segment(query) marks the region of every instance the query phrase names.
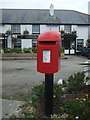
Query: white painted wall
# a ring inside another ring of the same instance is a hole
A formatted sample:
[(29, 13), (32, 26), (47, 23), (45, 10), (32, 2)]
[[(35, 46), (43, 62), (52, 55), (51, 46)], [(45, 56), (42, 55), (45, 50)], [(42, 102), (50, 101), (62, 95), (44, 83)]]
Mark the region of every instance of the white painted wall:
[(24, 48), (32, 48), (32, 39), (21, 39), (21, 46), (22, 50)]
[(12, 46), (11, 35), (9, 35), (7, 41), (7, 46), (8, 48), (12, 48)]
[(21, 25), (21, 34), (23, 34), (23, 31), (27, 29), (29, 32), (29, 34), (32, 34), (32, 25)]
[[(77, 25), (79, 26), (75, 25), (72, 25), (72, 30), (76, 30), (77, 32), (77, 37), (78, 35), (77, 39), (84, 39), (84, 47), (86, 45), (86, 41), (88, 38), (88, 26), (83, 26)], [(59, 30), (59, 25), (40, 25), (40, 33), (50, 30), (60, 31)], [(28, 39), (24, 40), (26, 39), (23, 40), (22, 38), (22, 48), (26, 47), (27, 48), (32, 47), (32, 40), (30, 39), (26, 40)], [(26, 28), (29, 32), (29, 34), (32, 34), (32, 25), (21, 25), (21, 34), (23, 34), (23, 32)], [(0, 33), (5, 33), (7, 29), (8, 31), (10, 29), (11, 31), (11, 25), (1, 25), (0, 23)], [(8, 47), (11, 47), (12, 46), (10, 42), (10, 38), (8, 38)], [(64, 25), (60, 25), (60, 30), (62, 30), (63, 29), (64, 31)]]
[(88, 27), (88, 38), (90, 38), (90, 24)]
[(40, 25), (40, 33), (42, 33), (46, 31), (46, 25)]
[(6, 31), (10, 29), (11, 31), (11, 25), (0, 25), (0, 33), (5, 33)]
[(59, 31), (59, 25), (40, 25), (40, 33), (51, 30), (55, 31)]
[(71, 30), (72, 31), (77, 31), (77, 25), (72, 25)]
[(64, 25), (60, 25), (60, 30), (64, 30)]
[(59, 25), (46, 25), (46, 30), (48, 30), (59, 31)]
[(2, 28), (3, 30), (1, 23), (0, 25), (0, 33), (3, 33)]
[[(64, 25), (44, 25), (40, 25), (40, 33), (50, 30), (60, 31), (59, 30), (59, 26), (60, 26), (60, 30), (64, 30)], [(71, 30), (74, 31), (72, 30), (77, 30), (77, 25), (72, 25), (72, 26)]]
[(86, 41), (88, 38), (88, 26), (77, 26), (77, 37), (78, 35), (77, 39), (84, 39), (84, 47), (86, 45)]

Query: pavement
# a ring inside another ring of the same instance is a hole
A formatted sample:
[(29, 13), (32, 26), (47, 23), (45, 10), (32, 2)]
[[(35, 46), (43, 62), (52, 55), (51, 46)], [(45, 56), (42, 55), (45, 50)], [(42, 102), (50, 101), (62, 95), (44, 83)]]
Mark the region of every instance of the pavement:
[[(36, 57), (0, 57), (0, 60), (36, 60), (38, 58)], [(65, 57), (61, 57), (61, 59), (67, 59), (66, 55)]]
[(0, 57), (0, 60), (34, 60), (35, 59), (36, 61), (36, 57)]
[(18, 107), (20, 106), (25, 103), (22, 101), (10, 100), (4, 99), (0, 99), (0, 102), (2, 102), (2, 118), (10, 118), (12, 116), (13, 117), (17, 116), (15, 117), (18, 117), (18, 113), (20, 108)]
[[(5, 62), (4, 60), (2, 64), (3, 78), (2, 86), (3, 94), (6, 96), (11, 96), (13, 93), (13, 95), (18, 94), (17, 89), (18, 91), (20, 86), (20, 93), (21, 91), (26, 92), (28, 92), (28, 86), (24, 86), (26, 85), (23, 83), (28, 83), (30, 82), (31, 87), (35, 84), (39, 84), (37, 83), (43, 80), (39, 79), (42, 77), (44, 81), (43, 75), (34, 71), (37, 71), (35, 70), (36, 66), (36, 60), (35, 60), (36, 58), (35, 57), (33, 61), (31, 58), (28, 58), (28, 60), (31, 59), (31, 61), (27, 61), (27, 60), (23, 58), (21, 59), (25, 61), (21, 61), (19, 57), (18, 60), (19, 61), (12, 61), (18, 58), (13, 59), (7, 58), (9, 59), (5, 59)], [(61, 68), (59, 72), (55, 74), (55, 78), (57, 82), (60, 78), (66, 79), (64, 78), (66, 78), (71, 74), (75, 73), (73, 72), (79, 72), (77, 71), (83, 70), (83, 66), (78, 65), (79, 62), (84, 62), (88, 59), (87, 58), (74, 56), (68, 56), (63, 59), (62, 57), (61, 64)], [(18, 111), (19, 106), (23, 104), (24, 102), (25, 101), (20, 101), (4, 99), (0, 99), (0, 106), (2, 102), (2, 118), (10, 118), (10, 116), (16, 115), (18, 118), (18, 114), (19, 110)], [(30, 80), (28, 81), (29, 78), (31, 78), (31, 82)], [(24, 80), (25, 78), (25, 82)], [(1, 106), (0, 108), (1, 110)], [(39, 80), (36, 80), (37, 79)]]

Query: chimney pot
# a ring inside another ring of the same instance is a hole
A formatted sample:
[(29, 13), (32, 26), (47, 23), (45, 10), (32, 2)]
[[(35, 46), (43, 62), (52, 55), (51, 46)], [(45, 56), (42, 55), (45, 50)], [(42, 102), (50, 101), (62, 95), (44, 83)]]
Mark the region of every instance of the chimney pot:
[(54, 5), (52, 3), (50, 6), (50, 16), (54, 16)]

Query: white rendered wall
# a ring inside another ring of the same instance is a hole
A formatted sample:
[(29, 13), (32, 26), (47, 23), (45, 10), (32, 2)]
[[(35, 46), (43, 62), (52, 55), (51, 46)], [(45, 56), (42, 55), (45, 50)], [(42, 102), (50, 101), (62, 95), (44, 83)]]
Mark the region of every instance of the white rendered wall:
[(84, 39), (84, 46), (86, 46), (86, 41), (88, 38), (88, 26), (77, 26), (77, 37), (78, 35), (77, 39)]
[(48, 30), (59, 31), (59, 25), (46, 25), (46, 30)]
[(64, 30), (64, 25), (60, 25), (60, 30)]
[(32, 25), (21, 25), (21, 34), (23, 34), (23, 31), (27, 29), (29, 32), (29, 34), (32, 34)]
[(77, 25), (72, 25), (71, 30), (72, 31), (77, 31)]
[[(64, 25), (40, 25), (40, 33), (41, 33), (48, 30), (55, 30), (55, 31), (59, 31), (59, 28), (60, 30), (64, 30)], [(76, 31), (77, 30), (77, 25), (72, 25), (72, 27), (71, 27), (71, 31), (75, 30)], [(60, 28), (59, 27), (60, 27)]]
[[(77, 36), (79, 36), (75, 39), (84, 39), (84, 47), (86, 45), (86, 41), (88, 38), (88, 26), (83, 26), (77, 25), (79, 26), (75, 25), (72, 25), (72, 31), (75, 30), (77, 31)], [(59, 25), (40, 25), (40, 33), (41, 33), (45, 31), (52, 30), (59, 31)], [(29, 32), (29, 34), (32, 34), (32, 25), (21, 25), (21, 34), (23, 34), (23, 32), (26, 28)], [(0, 23), (0, 33), (5, 33), (7, 29), (8, 31), (10, 29), (11, 31), (11, 25), (1, 25)], [(60, 25), (60, 30), (62, 30), (63, 29), (64, 31), (64, 25)], [(8, 47), (11, 47), (11, 43), (9, 41), (8, 43)], [(28, 44), (32, 47), (32, 43)], [(22, 41), (24, 44), (26, 43)], [(28, 46), (27, 44), (26, 48)], [(8, 39), (10, 39), (9, 37)], [(29, 42), (29, 39), (28, 40)]]
[(9, 35), (7, 41), (7, 46), (8, 48), (12, 48), (12, 46), (11, 35)]
[(11, 31), (11, 25), (0, 25), (0, 33), (5, 33), (6, 31), (10, 29)]
[(22, 50), (24, 48), (32, 48), (32, 39), (21, 39), (21, 46)]
[[(11, 30), (11, 25), (0, 25), (0, 33), (6, 33), (7, 30)], [(11, 35), (9, 35), (7, 39), (7, 46), (8, 48), (12, 48), (12, 46)]]
[(59, 31), (59, 25), (40, 25), (40, 33), (51, 30), (55, 31)]
[(46, 31), (46, 25), (40, 25), (40, 33), (42, 33)]

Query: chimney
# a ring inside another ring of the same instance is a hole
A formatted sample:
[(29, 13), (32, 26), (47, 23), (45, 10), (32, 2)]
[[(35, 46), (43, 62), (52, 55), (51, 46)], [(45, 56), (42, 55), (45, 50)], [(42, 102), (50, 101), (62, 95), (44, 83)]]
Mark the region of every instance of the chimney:
[(50, 16), (54, 16), (54, 7), (52, 3), (50, 6)]

